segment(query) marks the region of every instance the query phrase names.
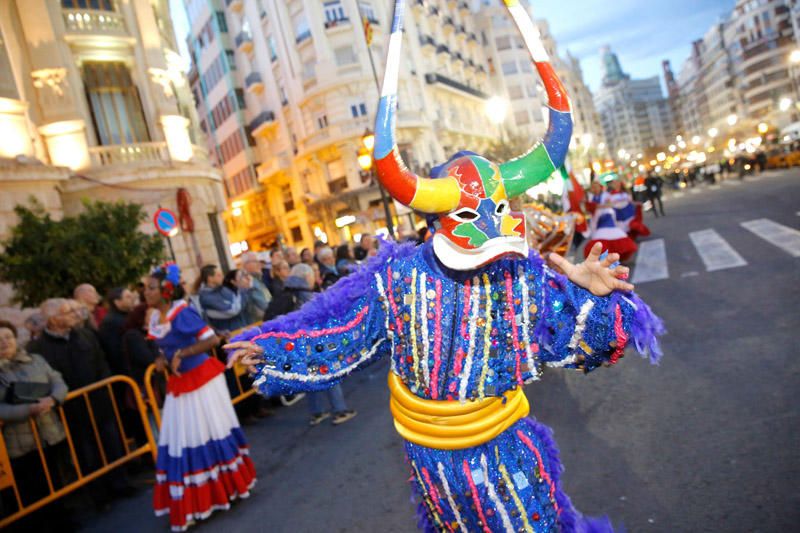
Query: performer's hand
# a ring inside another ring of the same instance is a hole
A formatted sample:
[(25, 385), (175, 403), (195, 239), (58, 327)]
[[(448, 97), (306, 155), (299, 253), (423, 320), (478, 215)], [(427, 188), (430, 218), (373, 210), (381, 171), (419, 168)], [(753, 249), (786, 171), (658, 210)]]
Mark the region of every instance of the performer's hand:
[(174, 354), (170, 364), (170, 368), (172, 372), (175, 376), (180, 376), (179, 368), (181, 363), (181, 359), (179, 353), (180, 349)]
[(602, 243), (596, 243), (592, 248), (586, 260), (578, 265), (574, 265), (562, 256), (552, 253), (547, 257), (551, 263), (557, 267), (575, 284), (588, 290), (596, 296), (606, 296), (614, 290), (627, 291), (633, 291), (635, 286), (625, 281), (629, 273), (629, 268), (619, 265), (614, 268), (608, 268), (619, 261), (619, 255), (615, 253), (608, 254), (606, 258), (601, 261)]
[(241, 341), (230, 343), (223, 346), (223, 349), (227, 351), (234, 350), (228, 357), (227, 367), (232, 368), (237, 362), (247, 367), (251, 374), (256, 372), (255, 365), (263, 361), (263, 348), (256, 344), (246, 341)]

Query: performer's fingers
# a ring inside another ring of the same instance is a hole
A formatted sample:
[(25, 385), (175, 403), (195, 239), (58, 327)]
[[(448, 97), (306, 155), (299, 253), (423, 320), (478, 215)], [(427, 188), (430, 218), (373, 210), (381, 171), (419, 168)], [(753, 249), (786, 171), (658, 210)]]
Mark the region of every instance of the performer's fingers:
[(621, 280), (627, 280), (630, 272), (630, 268), (625, 266), (618, 266), (612, 271), (617, 278)]
[(601, 262), (602, 266), (606, 267), (610, 267), (613, 263), (618, 262), (619, 258), (620, 257), (618, 253), (609, 253), (603, 261)]
[(235, 350), (245, 348), (252, 345), (252, 343), (248, 341), (239, 341), (226, 344), (223, 347), (224, 350)]
[(560, 255), (556, 253), (550, 253), (547, 259), (557, 267), (561, 269), (564, 274), (568, 276), (574, 267), (572, 263)]
[(619, 279), (615, 279), (612, 286), (614, 289), (626, 292), (630, 292), (634, 290), (634, 285), (625, 281)]
[(602, 243), (598, 242), (592, 246), (589, 254), (586, 259), (587, 262), (592, 261), (598, 261), (603, 251), (602, 247)]

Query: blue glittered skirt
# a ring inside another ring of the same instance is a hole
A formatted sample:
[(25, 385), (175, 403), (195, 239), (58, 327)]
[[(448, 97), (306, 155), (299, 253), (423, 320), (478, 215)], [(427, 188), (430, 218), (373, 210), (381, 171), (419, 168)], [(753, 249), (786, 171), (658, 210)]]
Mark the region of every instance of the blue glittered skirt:
[(412, 472), (412, 486), (419, 501), (418, 512), (418, 525), (424, 532), (450, 531), (473, 532), (525, 531), (546, 532), (554, 531), (588, 533), (614, 532), (608, 519), (590, 519), (584, 517), (574, 509), (567, 495), (561, 490), (560, 477), (562, 467), (558, 457), (558, 450), (548, 427), (525, 416), (486, 444), (460, 450), (439, 450), (425, 447), (406, 441), (407, 456)]

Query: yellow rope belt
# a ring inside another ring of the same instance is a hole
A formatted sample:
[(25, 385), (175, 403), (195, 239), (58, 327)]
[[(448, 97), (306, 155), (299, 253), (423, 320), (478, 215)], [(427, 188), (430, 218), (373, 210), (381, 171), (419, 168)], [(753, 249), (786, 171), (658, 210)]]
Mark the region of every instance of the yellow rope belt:
[(469, 448), (490, 441), (521, 418), (529, 414), (529, 404), (521, 388), (516, 388), (505, 393), (504, 397), (490, 397), (480, 400), (466, 402), (427, 400), (414, 395), (394, 372), (389, 372), (390, 407), (394, 420), (395, 428), (403, 438), (413, 443), (430, 448), (449, 450)]

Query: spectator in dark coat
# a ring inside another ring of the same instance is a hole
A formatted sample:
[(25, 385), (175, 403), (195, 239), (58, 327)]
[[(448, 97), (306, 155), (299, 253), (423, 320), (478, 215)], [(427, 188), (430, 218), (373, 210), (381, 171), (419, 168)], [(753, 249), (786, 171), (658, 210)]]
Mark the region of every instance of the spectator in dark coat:
[(358, 246), (355, 247), (354, 252), (354, 257), (356, 261), (365, 261), (369, 256), (370, 250), (374, 249), (375, 245), (375, 240), (373, 236), (369, 234), (362, 234)]
[(295, 297), (291, 290), (286, 287), (286, 282), (290, 275), (290, 269), (287, 261), (280, 261), (273, 265), (273, 287), (275, 292), (269, 305), (264, 314), (263, 320), (269, 320), (292, 311), (295, 306)]
[(323, 290), (337, 282), (342, 276), (336, 267), (334, 254), (331, 248), (326, 246), (326, 247), (320, 249), (317, 256), (320, 266), (320, 270), (322, 281), (322, 288)]
[(98, 338), (107, 358), (112, 374), (130, 375), (130, 369), (125, 360), (122, 348), (122, 336), (124, 324), (129, 313), (135, 305), (135, 293), (121, 286), (108, 291), (107, 299), (110, 308), (98, 330)]

